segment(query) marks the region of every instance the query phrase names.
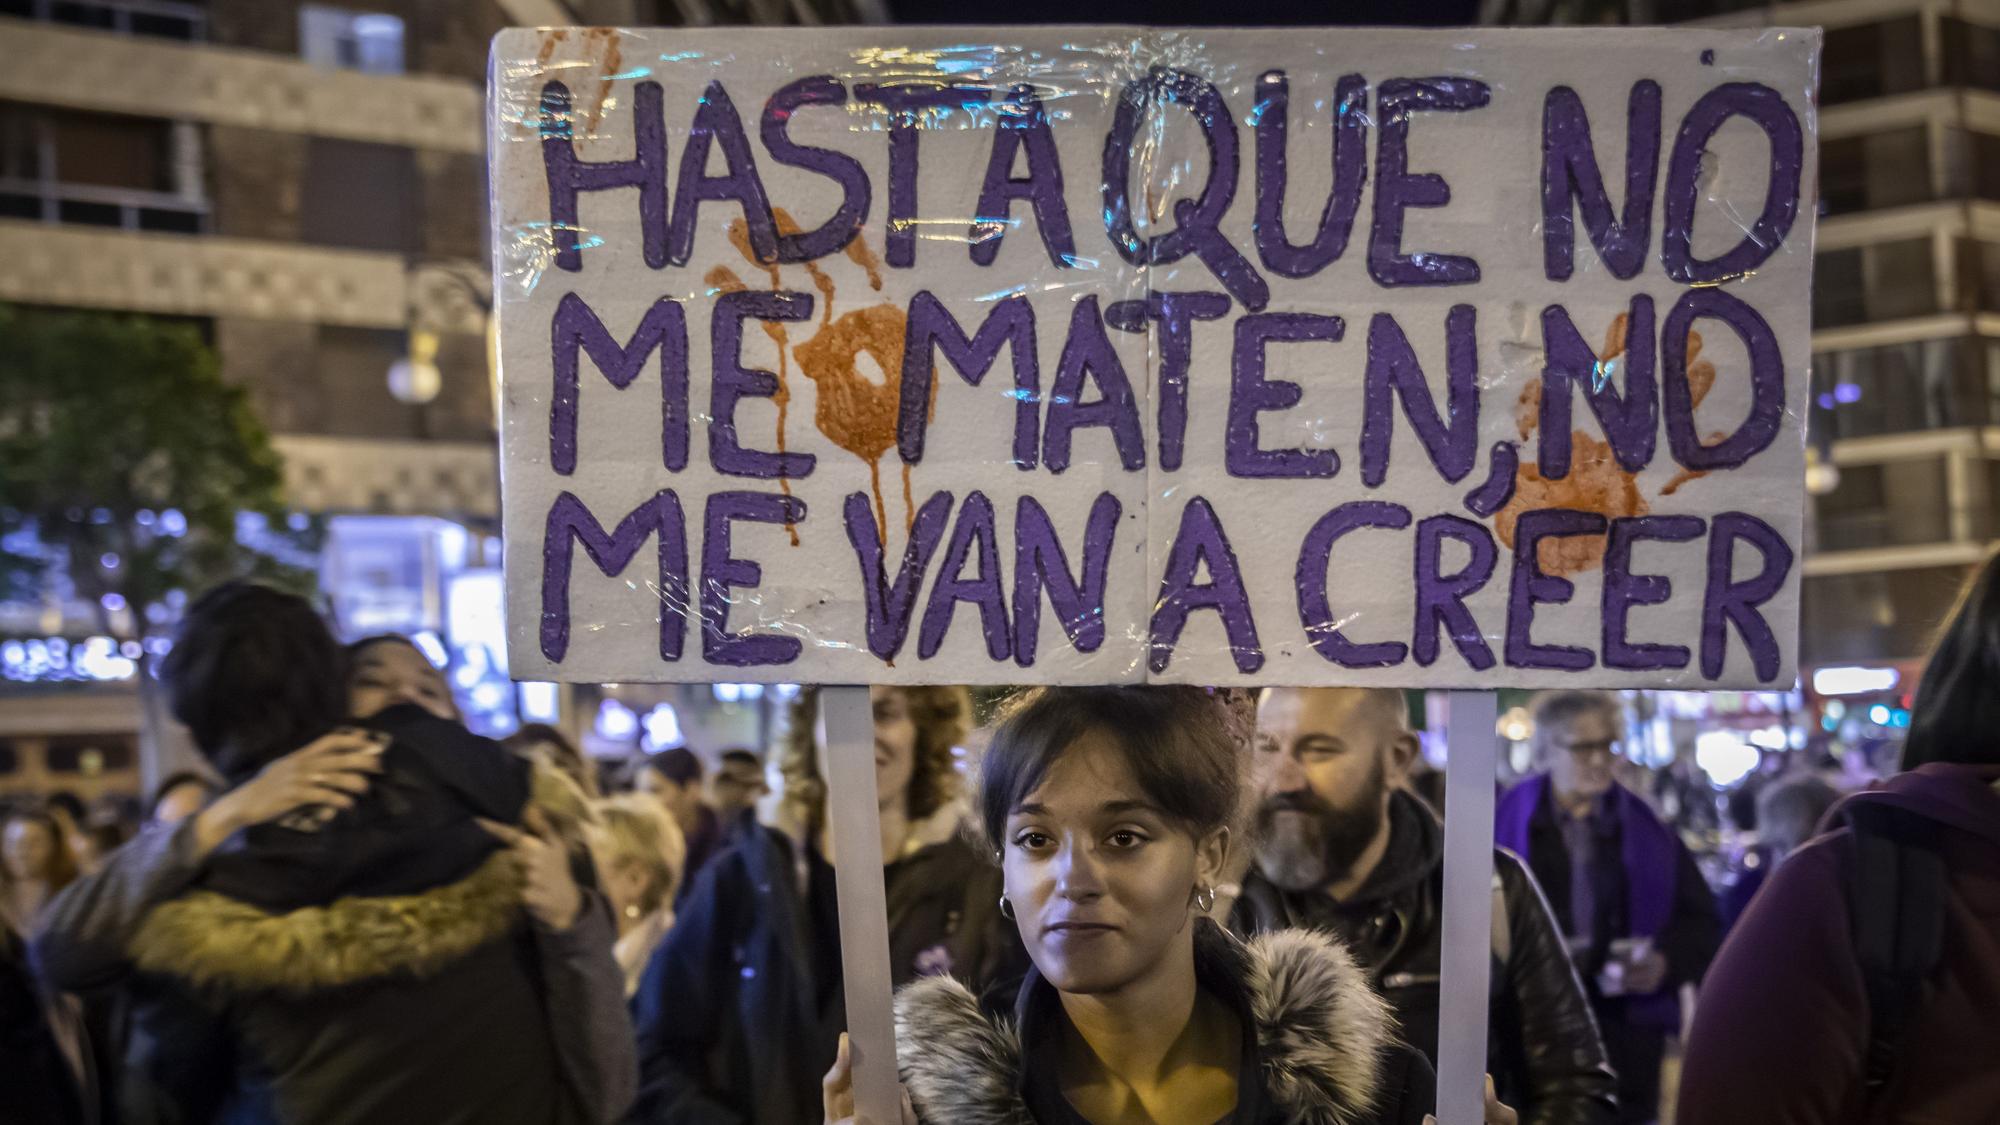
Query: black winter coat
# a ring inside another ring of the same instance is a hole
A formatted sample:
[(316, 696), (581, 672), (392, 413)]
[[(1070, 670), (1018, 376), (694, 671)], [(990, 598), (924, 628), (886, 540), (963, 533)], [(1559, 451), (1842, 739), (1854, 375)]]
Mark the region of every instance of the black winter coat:
[[(1543, 894), (1521, 861), (1505, 850), (1495, 850), (1495, 875), (1505, 911), (1505, 934), (1496, 933), (1496, 959), (1489, 980), (1489, 1066), (1502, 1101), (1518, 1110), (1525, 1125), (1598, 1125), (1616, 1120), (1616, 1083), (1586, 995)], [(1400, 792), (1391, 797), (1391, 844), (1375, 875), (1349, 902), (1339, 903), (1322, 892), (1283, 892), (1252, 868), (1231, 916), (1231, 927), (1244, 935), (1298, 927), (1334, 932), (1346, 944), (1393, 1007), (1405, 1038), (1436, 1063), (1442, 921), (1442, 827), (1416, 797)]]
[(64, 1057), (50, 1022), (45, 997), (28, 964), (24, 944), (4, 918), (0, 918), (0, 1103), (6, 1104), (5, 1119), (12, 1125), (79, 1125), (86, 1120), (85, 1101), (74, 1071)]
[[(324, 825), (265, 824), (238, 834), (197, 865), (187, 856), (187, 826), (170, 838), (149, 836), (53, 903), (36, 954), (65, 987), (122, 986), (132, 1006), (132, 1069), (121, 1105), (128, 1121), (286, 1122), (295, 1125), (356, 1125), (391, 1120), (538, 1125), (609, 1119), (630, 1101), (633, 1064), (609, 912), (592, 891), (577, 925), (558, 935), (527, 919), (511, 861), (473, 818), (517, 823), (534, 790), (529, 766), (492, 742), (410, 707), (398, 707), (366, 723), (392, 735), (378, 775), (356, 805)], [(578, 810), (543, 803), (552, 818)]]
[[(756, 1125), (821, 1120), (821, 1078), (832, 1063), (845, 1019), (833, 870), (814, 850), (805, 852), (807, 892), (800, 891), (793, 841), (780, 831), (760, 826), (707, 864), (646, 971), (632, 1002), (639, 1035), (641, 1094), (631, 1120), (646, 1125)], [(998, 913), (999, 871), (956, 836), (899, 860), (884, 869), (894, 983), (950, 971), (985, 982), (1018, 974), (1026, 964), (1016, 932)]]

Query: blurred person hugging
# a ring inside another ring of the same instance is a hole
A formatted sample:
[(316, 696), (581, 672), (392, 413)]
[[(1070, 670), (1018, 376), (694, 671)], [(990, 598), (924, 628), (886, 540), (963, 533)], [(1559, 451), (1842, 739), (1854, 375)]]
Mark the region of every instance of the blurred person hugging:
[(407, 640), (375, 637), (345, 654), (305, 600), (260, 585), (230, 582), (191, 604), (162, 670), (172, 709), (226, 785), (222, 794), (179, 824), (157, 823), (53, 903), (34, 945), (37, 962), (65, 988), (124, 986), (133, 1004), (133, 1035), (120, 1105), (131, 1119), (335, 1122), (610, 1122), (628, 1105), (634, 1070), (609, 908), (594, 890), (581, 886), (551, 823), (585, 814), (580, 793), (461, 727), (438, 672)]

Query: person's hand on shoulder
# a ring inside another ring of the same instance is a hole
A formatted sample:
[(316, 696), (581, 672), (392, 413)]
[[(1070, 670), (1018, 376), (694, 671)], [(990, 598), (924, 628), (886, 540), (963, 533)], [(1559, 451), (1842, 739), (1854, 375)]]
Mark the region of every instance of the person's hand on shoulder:
[(315, 825), (352, 806), (382, 770), (381, 757), (389, 742), (385, 734), (343, 727), (267, 764), (254, 778), (221, 795), (196, 816), (194, 828), (195, 855), (206, 856), (237, 830), (278, 820), (310, 809)]
[(554, 930), (563, 931), (574, 925), (582, 910), (583, 896), (572, 871), (568, 851), (558, 839), (538, 808), (530, 807), (523, 816), (523, 827), (519, 828), (486, 819), (478, 820), (485, 830), (506, 845), (522, 879), (522, 904), (537, 921)]

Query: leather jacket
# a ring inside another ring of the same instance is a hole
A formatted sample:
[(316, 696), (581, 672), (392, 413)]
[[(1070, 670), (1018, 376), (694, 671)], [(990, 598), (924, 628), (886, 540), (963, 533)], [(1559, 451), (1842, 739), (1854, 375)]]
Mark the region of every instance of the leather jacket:
[[(1616, 1120), (1616, 1083), (1592, 1012), (1547, 902), (1524, 863), (1508, 851), (1495, 849), (1496, 892), (1504, 903), (1505, 930), (1496, 925), (1489, 1002), (1489, 1067), (1502, 1101), (1518, 1110), (1525, 1125), (1605, 1125)], [(1442, 911), (1442, 825), (1414, 796), (1399, 791), (1391, 797), (1391, 845), (1369, 882), (1345, 904), (1320, 891), (1287, 892), (1250, 870), (1232, 913), (1231, 927), (1243, 935), (1291, 927), (1336, 933), (1370, 972), (1378, 989), (1395, 1009), (1407, 1041), (1436, 1062)]]

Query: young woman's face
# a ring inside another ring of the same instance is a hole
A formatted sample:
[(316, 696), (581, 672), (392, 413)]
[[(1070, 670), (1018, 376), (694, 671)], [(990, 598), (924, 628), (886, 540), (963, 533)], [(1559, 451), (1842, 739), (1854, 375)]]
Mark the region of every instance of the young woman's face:
[(1199, 843), (1154, 806), (1139, 785), (1118, 742), (1103, 732), (1092, 732), (1072, 744), (1035, 789), (1009, 814), (1003, 851), (1004, 884), (1024, 945), (1039, 971), (1059, 990), (1073, 994), (1112, 993), (1149, 974), (1175, 947), (1190, 940), (1196, 889), (1216, 881), (1228, 835), (1220, 828)]
[(38, 880), (45, 877), (54, 859), (56, 843), (55, 838), (48, 825), (38, 821), (26, 819), (14, 819), (7, 822), (4, 834), (0, 839), (0, 858), (4, 858), (7, 874), (16, 881)]
[(414, 646), (400, 643), (382, 642), (370, 645), (355, 659), (350, 679), (350, 709), (355, 717), (366, 718), (396, 704), (414, 703), (441, 719), (456, 720), (459, 716), (448, 685), (442, 673)]
[(917, 730), (907, 694), (899, 688), (876, 686), (870, 689), (874, 720), (876, 778), (879, 803), (885, 805), (903, 800), (913, 776), (917, 746)]

